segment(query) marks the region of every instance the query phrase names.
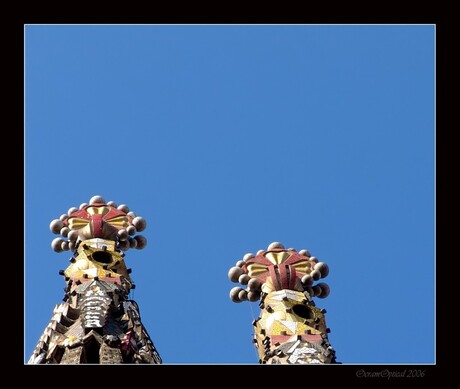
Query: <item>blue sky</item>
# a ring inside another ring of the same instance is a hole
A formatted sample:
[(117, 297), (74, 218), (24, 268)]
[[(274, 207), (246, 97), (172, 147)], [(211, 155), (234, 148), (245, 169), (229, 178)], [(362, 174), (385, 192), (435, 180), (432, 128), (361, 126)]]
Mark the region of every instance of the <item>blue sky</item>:
[(142, 320), (165, 364), (253, 364), (258, 360), (252, 341), (252, 321), (260, 312), (257, 303), (232, 304), (228, 295), (234, 284), (227, 279), (227, 272), (246, 252), (256, 252), (275, 240), (298, 250), (305, 248), (330, 267), (330, 297), (316, 300), (318, 307), (325, 308), (330, 340), (342, 363), (434, 363), (435, 346), (435, 260), (434, 201), (435, 25), (25, 25), (25, 363), (52, 315), (53, 306), (62, 300), (65, 283), (58, 271), (68, 266), (69, 252), (57, 254), (51, 250), (50, 221), (98, 194), (119, 204), (124, 203), (148, 221), (145, 250), (129, 250), (125, 258), (137, 287), (130, 296), (139, 303)]

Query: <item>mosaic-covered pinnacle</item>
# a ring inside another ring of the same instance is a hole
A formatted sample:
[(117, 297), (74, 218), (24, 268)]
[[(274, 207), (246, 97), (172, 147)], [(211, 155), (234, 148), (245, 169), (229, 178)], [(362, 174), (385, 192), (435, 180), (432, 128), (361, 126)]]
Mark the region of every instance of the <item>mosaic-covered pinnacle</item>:
[(126, 204), (117, 205), (114, 201), (105, 202), (102, 196), (96, 195), (91, 198), (88, 203), (82, 203), (79, 208), (71, 207), (66, 214), (62, 214), (59, 219), (52, 220), (50, 224), (50, 231), (55, 234), (63, 236), (54, 239), (51, 244), (54, 251), (59, 252), (71, 250), (75, 251), (80, 243), (85, 240), (96, 238), (111, 240), (115, 241), (118, 249), (125, 251), (131, 248), (142, 249), (146, 246), (147, 240), (144, 236), (135, 234), (142, 231), (146, 228), (147, 224), (146, 220), (132, 212)]
[(309, 251), (304, 249), (298, 251), (293, 248), (287, 248), (279, 242), (273, 242), (266, 249), (244, 255), (242, 259), (237, 260), (235, 265), (229, 269), (228, 276), (231, 281), (243, 285), (233, 287), (230, 291), (230, 299), (237, 303), (244, 301), (254, 302), (259, 300), (260, 313), (258, 319), (253, 321), (254, 331), (253, 341), (261, 364), (323, 364), (336, 363), (335, 351), (331, 348), (327, 334), (331, 331), (326, 326), (325, 316), (326, 310), (317, 307), (312, 297), (325, 298), (330, 292), (329, 286), (323, 282), (316, 282), (328, 275), (329, 269), (327, 265), (311, 255)]
[(231, 267), (228, 272), (228, 277), (232, 282), (247, 286), (246, 290), (238, 286), (231, 289), (230, 294), (230, 299), (237, 303), (248, 300), (253, 301), (259, 300), (262, 294), (267, 294), (279, 290), (288, 289), (304, 293), (308, 301), (313, 297), (324, 298), (329, 295), (330, 289), (326, 283), (322, 282), (314, 285), (314, 283), (329, 274), (329, 268), (326, 263), (318, 261), (316, 257), (312, 256), (308, 250), (303, 249), (297, 252), (294, 248), (285, 249), (284, 245), (279, 242), (273, 242), (264, 250), (259, 250), (256, 255), (249, 253), (243, 256), (243, 258), (237, 261), (235, 266)]

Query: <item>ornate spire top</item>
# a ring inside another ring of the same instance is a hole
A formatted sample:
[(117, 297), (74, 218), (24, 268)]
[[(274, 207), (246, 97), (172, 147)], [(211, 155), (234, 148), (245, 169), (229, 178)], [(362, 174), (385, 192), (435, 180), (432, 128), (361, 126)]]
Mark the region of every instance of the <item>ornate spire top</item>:
[(117, 206), (114, 201), (106, 202), (101, 196), (97, 195), (92, 197), (88, 203), (81, 204), (79, 208), (73, 207), (68, 210), (67, 214), (62, 214), (59, 219), (54, 219), (50, 224), (50, 230), (55, 234), (62, 235), (64, 239), (59, 237), (54, 239), (51, 244), (54, 251), (59, 252), (70, 250), (74, 252), (82, 241), (96, 238), (114, 241), (117, 249), (125, 251), (130, 248), (143, 249), (146, 245), (147, 241), (145, 237), (141, 235), (133, 236), (138, 232), (143, 231), (146, 227), (146, 220), (129, 210), (128, 206), (124, 204)]
[(132, 212), (123, 204), (118, 206), (112, 201), (107, 202), (100, 196), (93, 196), (88, 203), (82, 203), (78, 209), (73, 207), (59, 218), (52, 221), (50, 225), (51, 231), (64, 237), (54, 239), (51, 245), (55, 252), (72, 250), (70, 265), (64, 270), (60, 270), (59, 274), (65, 277), (66, 286), (63, 302), (56, 306), (51, 320), (41, 337), (29, 360), (29, 364), (71, 364), (92, 363), (101, 364), (140, 363), (161, 364), (161, 359), (140, 319), (139, 307), (129, 296), (130, 290), (136, 288), (130, 277), (131, 269), (127, 268), (124, 259), (125, 255), (124, 251), (130, 248), (143, 249), (146, 244), (146, 238), (136, 233), (145, 229), (146, 221)]
[(259, 250), (256, 255), (248, 253), (229, 270), (228, 277), (233, 282), (248, 285), (246, 289), (239, 287), (231, 288), (230, 297), (232, 301), (237, 303), (248, 300), (257, 302), (261, 297), (261, 293), (267, 294), (279, 290), (288, 289), (304, 293), (309, 300), (313, 297), (324, 298), (329, 295), (330, 289), (326, 283), (321, 282), (314, 285), (315, 282), (329, 274), (329, 269), (326, 263), (318, 261), (316, 257), (312, 256), (308, 250), (303, 249), (298, 252), (293, 248), (286, 249), (280, 242), (272, 242), (266, 250)]
[(329, 269), (327, 265), (311, 255), (307, 249), (297, 251), (293, 248), (286, 249), (280, 242), (272, 242), (266, 250), (259, 250), (256, 255), (248, 253), (229, 270), (228, 277), (233, 282), (247, 285), (246, 290), (238, 286), (231, 289), (230, 297), (233, 302), (258, 301), (261, 311), (258, 319), (253, 322), (254, 330), (253, 341), (258, 351), (259, 363), (266, 364), (323, 364), (336, 363), (334, 350), (330, 344), (327, 335), (330, 331), (326, 326), (325, 310), (317, 308), (312, 297), (326, 298), (330, 290), (328, 284), (321, 282), (313, 284), (328, 275)]

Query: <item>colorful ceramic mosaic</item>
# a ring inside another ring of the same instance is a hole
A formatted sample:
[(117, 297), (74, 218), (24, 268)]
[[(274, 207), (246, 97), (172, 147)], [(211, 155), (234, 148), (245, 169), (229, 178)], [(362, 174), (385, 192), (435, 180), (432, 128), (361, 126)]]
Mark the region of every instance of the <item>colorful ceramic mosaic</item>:
[(59, 219), (53, 220), (50, 225), (50, 231), (63, 236), (53, 240), (52, 247), (56, 252), (71, 251), (70, 265), (59, 273), (65, 277), (66, 284), (64, 302), (55, 306), (52, 318), (42, 335), (28, 363), (33, 364), (111, 364), (134, 363), (160, 364), (162, 361), (145, 328), (142, 323), (137, 303), (129, 298), (129, 291), (135, 287), (130, 278), (131, 269), (127, 268), (124, 259), (125, 251), (131, 248), (142, 249), (146, 244), (146, 238), (136, 234), (146, 228), (146, 220), (137, 216), (125, 205), (116, 206), (113, 202), (106, 203), (102, 197), (94, 196), (88, 204), (81, 204), (80, 209), (72, 208)]
[(254, 343), (258, 351), (259, 362), (265, 364), (324, 364), (335, 363), (335, 352), (329, 342), (327, 334), (330, 330), (326, 327), (325, 310), (317, 309), (312, 297), (324, 298), (328, 296), (330, 290), (328, 285), (322, 282), (315, 284), (318, 280), (327, 276), (329, 272), (328, 266), (314, 257), (306, 250), (285, 249), (281, 243), (274, 242), (265, 250), (260, 250), (256, 255), (248, 253), (231, 268), (228, 273), (229, 279), (233, 282), (247, 285), (245, 289), (241, 287), (233, 287), (230, 292), (230, 299), (236, 303), (248, 300), (253, 302), (260, 300), (261, 311), (258, 319), (254, 321)]

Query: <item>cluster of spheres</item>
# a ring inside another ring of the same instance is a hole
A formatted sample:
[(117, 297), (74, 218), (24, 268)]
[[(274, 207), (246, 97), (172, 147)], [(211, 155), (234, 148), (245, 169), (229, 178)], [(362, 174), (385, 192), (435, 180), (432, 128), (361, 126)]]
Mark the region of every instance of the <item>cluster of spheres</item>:
[(267, 269), (260, 269), (257, 275), (252, 277), (248, 274), (247, 261), (258, 256), (264, 256), (272, 250), (283, 251), (287, 253), (286, 258), (289, 258), (289, 253), (297, 253), (304, 258), (302, 262), (307, 263), (305, 275), (300, 270), (297, 274), (298, 279), (296, 280), (294, 290), (304, 292), (308, 298), (316, 297), (321, 298), (326, 298), (330, 292), (329, 286), (325, 282), (320, 282), (314, 285), (315, 282), (326, 277), (329, 273), (329, 268), (327, 264), (319, 261), (316, 257), (312, 256), (308, 250), (304, 249), (297, 252), (294, 248), (286, 249), (280, 242), (273, 242), (268, 246), (267, 250), (259, 250), (256, 254), (250, 253), (245, 254), (242, 259), (238, 260), (235, 265), (229, 270), (228, 275), (229, 280), (235, 283), (239, 283), (246, 286), (246, 289), (238, 286), (230, 289), (230, 299), (237, 303), (245, 301), (258, 301), (261, 297), (262, 293), (267, 293), (270, 291), (267, 282), (271, 277), (261, 277), (264, 273), (267, 274)]
[(91, 198), (88, 203), (81, 204), (79, 208), (71, 207), (67, 213), (61, 215), (59, 219), (54, 219), (50, 224), (50, 231), (55, 234), (63, 236), (54, 239), (51, 244), (52, 249), (56, 252), (71, 251), (75, 251), (83, 240), (98, 238), (115, 241), (117, 249), (125, 251), (129, 249), (143, 249), (148, 242), (144, 236), (135, 234), (144, 230), (147, 224), (145, 219), (132, 212), (126, 204), (117, 205), (114, 201), (105, 202), (103, 197), (96, 195)]

